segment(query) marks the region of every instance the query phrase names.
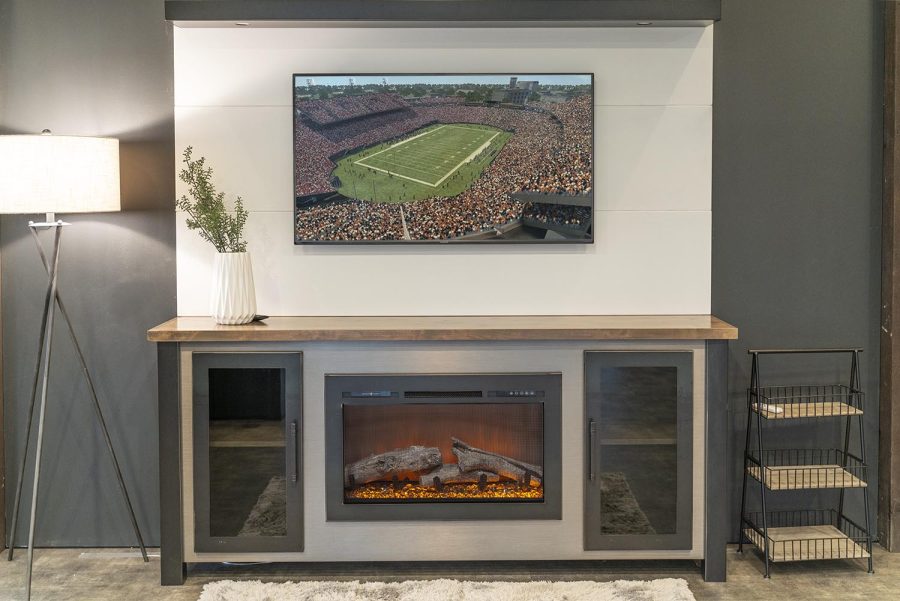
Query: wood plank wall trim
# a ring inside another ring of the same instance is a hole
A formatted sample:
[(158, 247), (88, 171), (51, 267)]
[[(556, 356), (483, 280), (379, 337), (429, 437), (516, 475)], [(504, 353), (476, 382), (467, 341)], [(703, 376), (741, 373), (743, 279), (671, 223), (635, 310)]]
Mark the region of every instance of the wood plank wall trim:
[(879, 466), (878, 535), (881, 544), (891, 552), (900, 551), (900, 338), (893, 336), (900, 323), (900, 218), (898, 207), (900, 200), (900, 147), (897, 143), (900, 105), (897, 83), (900, 71), (900, 12), (895, 1), (885, 2), (884, 145), (882, 225), (882, 306), (880, 344)]
[(383, 0), (376, 2), (365, 0), (256, 0), (167, 0), (165, 4), (166, 19), (177, 22), (289, 21), (338, 23), (344, 26), (362, 26), (383, 22), (406, 23), (516, 23), (539, 22), (546, 27), (547, 21), (579, 23), (586, 27), (592, 22), (657, 22), (693, 24), (710, 23), (721, 19), (721, 0), (640, 0), (557, 0), (553, 2), (542, 0), (482, 0), (475, 2), (464, 0), (432, 0), (411, 2), (407, 0)]

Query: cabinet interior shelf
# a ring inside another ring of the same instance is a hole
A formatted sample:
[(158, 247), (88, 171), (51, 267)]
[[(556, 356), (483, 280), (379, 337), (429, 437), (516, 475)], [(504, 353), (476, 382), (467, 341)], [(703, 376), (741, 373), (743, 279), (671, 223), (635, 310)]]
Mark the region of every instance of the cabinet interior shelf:
[(655, 438), (640, 437), (636, 438), (604, 439), (600, 441), (600, 446), (673, 446), (677, 444), (677, 439), (673, 437), (671, 438)]
[(209, 427), (210, 447), (281, 448), (285, 446), (283, 422), (271, 420), (212, 420)]
[(675, 423), (657, 422), (626, 423), (613, 421), (601, 422), (599, 441), (600, 446), (676, 445), (677, 441), (677, 435)]

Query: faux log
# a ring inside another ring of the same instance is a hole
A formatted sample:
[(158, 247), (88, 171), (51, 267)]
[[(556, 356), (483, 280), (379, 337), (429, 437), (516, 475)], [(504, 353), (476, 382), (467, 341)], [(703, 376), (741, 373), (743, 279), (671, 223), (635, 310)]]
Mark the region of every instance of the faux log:
[(391, 479), (404, 473), (429, 471), (442, 464), (441, 451), (435, 447), (410, 446), (405, 448), (397, 449), (384, 453), (370, 456), (356, 462), (346, 465), (344, 469), (344, 480), (345, 486), (352, 487), (383, 479)]
[(435, 486), (435, 477), (441, 484), (466, 483), (480, 483), (483, 475), (484, 477), (484, 482), (498, 482), (500, 478), (499, 474), (482, 471), (462, 472), (458, 464), (444, 464), (439, 468), (420, 477), (420, 484), (424, 486)]
[(452, 438), (452, 452), (457, 456), (459, 468), (462, 472), (483, 471), (492, 472), (501, 476), (532, 486), (538, 486), (542, 484), (543, 472), (542, 467), (526, 463), (515, 459), (473, 447), (458, 439)]

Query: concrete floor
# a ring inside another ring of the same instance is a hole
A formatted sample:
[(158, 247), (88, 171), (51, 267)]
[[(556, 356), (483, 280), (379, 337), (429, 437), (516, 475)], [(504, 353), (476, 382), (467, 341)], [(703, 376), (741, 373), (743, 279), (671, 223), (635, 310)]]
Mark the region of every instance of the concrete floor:
[[(515, 562), (434, 564), (273, 564), (257, 566), (225, 566), (218, 564), (203, 564), (192, 567), (185, 585), (180, 587), (159, 587), (159, 557), (146, 564), (134, 553), (109, 549), (42, 549), (36, 551), (32, 600), (37, 601), (196, 601), (204, 584), (218, 579), (309, 580), (400, 580), (444, 577), (475, 580), (586, 580), (647, 579), (663, 577), (685, 578), (698, 600), (781, 601), (808, 600), (812, 601), (864, 599), (872, 601), (900, 599), (900, 554), (890, 554), (877, 546), (875, 556), (875, 574), (867, 574), (864, 562), (854, 560), (787, 564), (776, 565), (771, 580), (763, 580), (761, 557), (752, 550), (739, 555), (734, 546), (728, 549), (728, 583), (704, 583), (694, 562)], [(18, 551), (14, 562), (0, 561), (0, 601), (16, 601), (24, 598), (25, 551)]]

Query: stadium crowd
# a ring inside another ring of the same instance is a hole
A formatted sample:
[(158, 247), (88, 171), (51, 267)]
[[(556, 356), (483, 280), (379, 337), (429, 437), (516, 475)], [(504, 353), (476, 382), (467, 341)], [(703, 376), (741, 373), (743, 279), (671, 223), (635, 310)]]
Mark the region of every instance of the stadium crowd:
[(524, 186), (523, 190), (555, 194), (586, 194), (592, 190), (592, 114), (591, 97), (582, 96), (565, 103), (540, 103), (541, 108), (555, 115), (563, 125), (563, 134), (551, 152), (548, 160), (540, 170), (533, 173)]
[(403, 238), (402, 222), (398, 205), (354, 200), (314, 205), (297, 213), (296, 233), (303, 240), (333, 240), (337, 241), (356, 240), (398, 240)]
[(322, 125), (331, 124), (368, 115), (405, 108), (407, 104), (405, 100), (396, 94), (384, 93), (374, 93), (355, 96), (344, 96), (328, 99), (302, 101), (298, 107), (298, 111), (315, 123)]
[(579, 228), (590, 223), (591, 215), (591, 209), (586, 207), (540, 203), (526, 203), (523, 210), (522, 217), (526, 219), (532, 219), (550, 224), (569, 226)]
[[(535, 103), (524, 110), (465, 105), (462, 98), (428, 98), (406, 101), (397, 96), (392, 100), (381, 98), (391, 94), (373, 94), (377, 99), (356, 104), (341, 103), (338, 109), (327, 104), (362, 99), (366, 96), (300, 103), (298, 117), (295, 126), (296, 196), (334, 191), (330, 178), (335, 165), (328, 157), (389, 140), (398, 140), (430, 123), (475, 123), (515, 132), (494, 160), (468, 189), (453, 197), (437, 197), (403, 204), (408, 231), (412, 239), (445, 239), (493, 228), (521, 218), (526, 205), (510, 197), (511, 193), (525, 190), (553, 194), (583, 194), (591, 191), (591, 101), (588, 95), (563, 103)], [(304, 239), (394, 239), (403, 237), (399, 211), (395, 205), (358, 200), (301, 209), (297, 216), (297, 236)], [(397, 104), (397, 109), (362, 118), (364, 107), (383, 107)], [(335, 118), (326, 126), (323, 104), (330, 109), (329, 115), (353, 115), (350, 122)], [(588, 216), (569, 215), (549, 215), (544, 219), (590, 219), (590, 209), (585, 207)]]

